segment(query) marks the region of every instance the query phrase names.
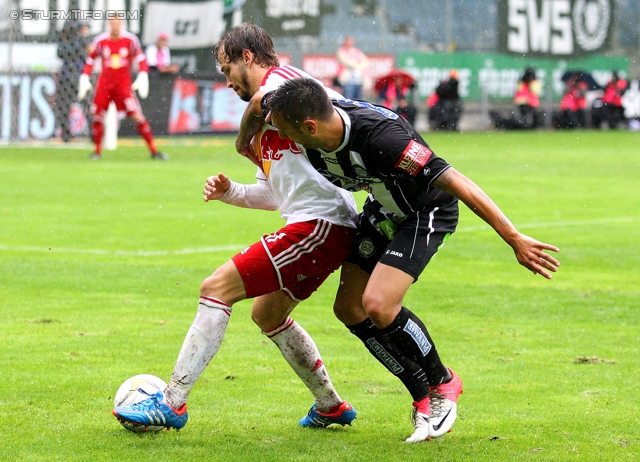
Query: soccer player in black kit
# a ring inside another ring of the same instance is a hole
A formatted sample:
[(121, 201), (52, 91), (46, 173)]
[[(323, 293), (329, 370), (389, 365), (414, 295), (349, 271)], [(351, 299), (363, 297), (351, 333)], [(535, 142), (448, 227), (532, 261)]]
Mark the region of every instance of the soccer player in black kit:
[(334, 306), (335, 314), (384, 366), (401, 380), (412, 396), (414, 433), (406, 442), (417, 442), (439, 437), (450, 431), (457, 417), (457, 399), (462, 390), (462, 382), (455, 372), (442, 363), (434, 343), (423, 322), (402, 304), (404, 296), (446, 239), (455, 231), (458, 220), (458, 199), (492, 227), (514, 250), (518, 263), (550, 280), (560, 263), (543, 250), (560, 251), (557, 247), (540, 242), (517, 231), (493, 201), (473, 182), (435, 154), (410, 124), (393, 111), (362, 101), (330, 100), (322, 86), (310, 79), (297, 78), (286, 82), (275, 91), (264, 96), (263, 105), (267, 121), (279, 130), (281, 138), (289, 138), (307, 149), (307, 156), (316, 169), (336, 185), (352, 191), (365, 190), (370, 194), (360, 215), (360, 228), (352, 254), (343, 265), (340, 285)]

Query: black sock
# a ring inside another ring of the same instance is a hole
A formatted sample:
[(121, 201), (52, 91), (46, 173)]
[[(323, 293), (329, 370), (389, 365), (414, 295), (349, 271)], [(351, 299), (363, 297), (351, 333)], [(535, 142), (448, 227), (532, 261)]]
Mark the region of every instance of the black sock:
[(421, 366), (420, 366), (410, 359), (386, 336), (382, 334), (380, 328), (379, 330), (368, 317), (365, 321), (353, 326), (346, 326), (352, 334), (358, 337), (373, 356), (391, 372), (398, 377), (410, 393), (414, 401), (418, 401), (424, 398), (428, 395), (429, 382), (427, 381), (427, 377)]
[(389, 338), (391, 342), (404, 352), (408, 358), (422, 367), (427, 376), (427, 379), (431, 386), (436, 386), (450, 379), (450, 374), (447, 368), (443, 364), (437, 352), (435, 345), (428, 332), (425, 325), (416, 315), (406, 308), (402, 307), (399, 314), (390, 325), (380, 331)]

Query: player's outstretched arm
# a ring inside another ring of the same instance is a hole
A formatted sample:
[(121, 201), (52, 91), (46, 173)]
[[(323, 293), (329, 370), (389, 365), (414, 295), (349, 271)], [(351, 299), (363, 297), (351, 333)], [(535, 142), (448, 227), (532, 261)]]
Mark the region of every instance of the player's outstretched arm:
[(279, 206), (274, 196), (269, 181), (265, 178), (258, 178), (257, 184), (241, 184), (232, 181), (221, 172), (218, 175), (207, 178), (204, 190), (204, 201), (219, 200), (225, 203), (240, 207), (267, 210), (277, 210)]
[(244, 112), (242, 117), (236, 142), (236, 149), (238, 152), (256, 163), (255, 156), (251, 143), (254, 135), (258, 133), (265, 123), (265, 120), (262, 113), (261, 102), (265, 92), (257, 92), (251, 99)]
[(207, 177), (205, 187), (203, 191), (204, 197), (204, 201), (207, 202), (211, 200), (219, 200), (231, 186), (231, 180), (222, 173), (218, 173), (218, 175)]
[(556, 246), (540, 242), (519, 232), (496, 205), (477, 184), (450, 166), (433, 182), (434, 186), (457, 197), (475, 213), (492, 227), (513, 249), (519, 263), (527, 268), (535, 274), (539, 274), (548, 279), (552, 278), (551, 272), (556, 272), (560, 262), (544, 251), (560, 252)]

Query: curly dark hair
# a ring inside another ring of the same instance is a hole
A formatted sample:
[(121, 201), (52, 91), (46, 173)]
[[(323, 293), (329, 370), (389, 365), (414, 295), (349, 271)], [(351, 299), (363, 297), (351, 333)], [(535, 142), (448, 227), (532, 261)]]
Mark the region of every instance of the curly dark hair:
[(224, 64), (219, 60), (223, 59), (227, 62), (234, 62), (242, 58), (242, 54), (243, 50), (248, 49), (254, 54), (256, 63), (267, 67), (279, 66), (279, 60), (275, 51), (273, 41), (265, 30), (258, 26), (250, 22), (245, 22), (230, 29), (225, 33), (214, 47), (213, 51), (215, 59), (220, 64)]
[(270, 94), (265, 103), (266, 109), (271, 111), (274, 114), (279, 114), (292, 126), (297, 128), (305, 120), (310, 119), (314, 119), (322, 121), (328, 121), (334, 112), (334, 108), (329, 97), (326, 92), (325, 88), (316, 80), (308, 78), (295, 78), (285, 82), (276, 90)]

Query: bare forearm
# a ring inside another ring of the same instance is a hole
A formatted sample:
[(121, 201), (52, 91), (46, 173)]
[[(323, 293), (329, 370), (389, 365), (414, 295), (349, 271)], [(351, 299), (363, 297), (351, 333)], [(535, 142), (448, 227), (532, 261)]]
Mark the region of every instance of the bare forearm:
[(454, 169), (450, 167), (433, 182), (434, 186), (457, 197), (477, 215), (490, 225), (512, 248), (519, 263), (534, 273), (539, 274), (548, 279), (552, 278), (551, 273), (556, 272), (560, 262), (544, 251), (559, 252), (557, 247), (536, 240), (519, 232), (515, 228), (498, 207), (482, 190), (478, 185)]
[(242, 117), (236, 142), (236, 150), (241, 154), (248, 156), (252, 154), (252, 151), (250, 146), (252, 138), (261, 129), (265, 122), (262, 113), (260, 103), (263, 93), (256, 93), (245, 109)]
[(457, 197), (461, 201), (478, 216), (491, 226), (507, 243), (511, 243), (512, 239), (519, 233), (516, 229), (505, 215), (487, 194), (474, 182), (451, 167), (447, 170), (434, 181), (434, 186)]

